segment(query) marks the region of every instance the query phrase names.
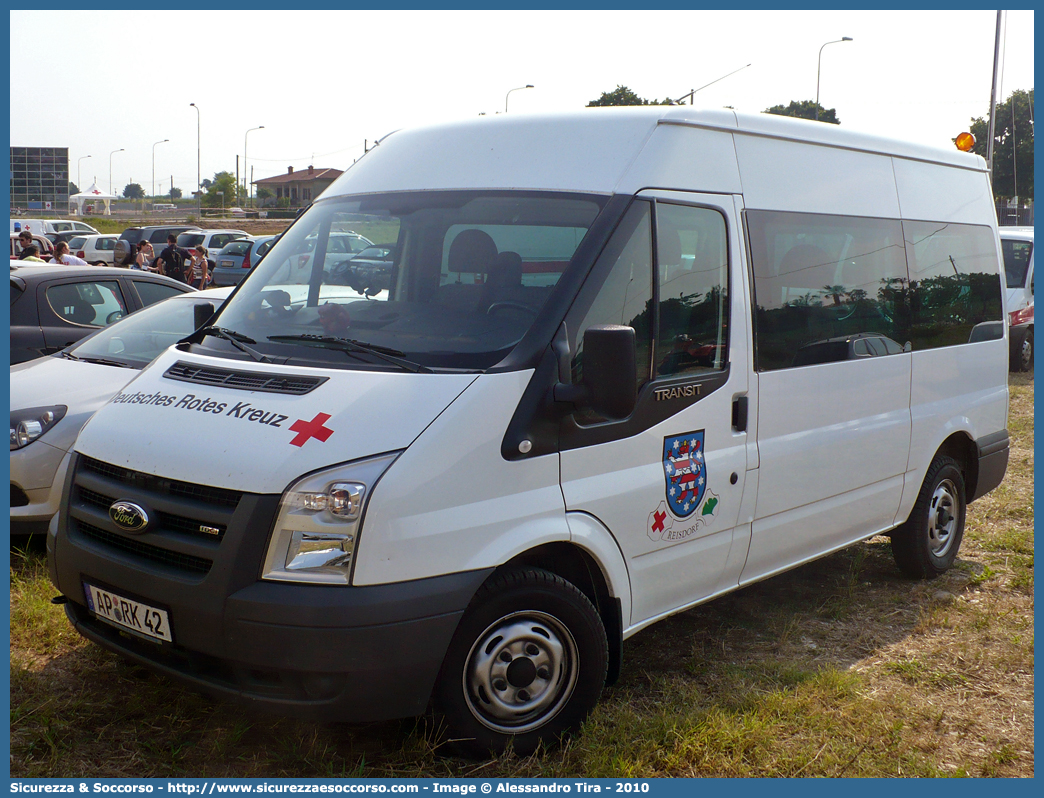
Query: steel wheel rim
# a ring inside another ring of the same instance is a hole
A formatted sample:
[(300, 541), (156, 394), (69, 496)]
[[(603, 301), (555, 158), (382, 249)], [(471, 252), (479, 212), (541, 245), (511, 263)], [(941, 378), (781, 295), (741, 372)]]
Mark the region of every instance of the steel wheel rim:
[(941, 558), (948, 552), (953, 543), (958, 522), (957, 513), (957, 492), (954, 483), (948, 479), (943, 479), (935, 489), (929, 506), (928, 523), (928, 537), (930, 550), (933, 555)]
[(478, 638), (468, 654), (463, 676), (464, 695), (470, 711), (485, 726), (500, 733), (521, 734), (544, 725), (562, 710), (575, 688), (579, 666), (578, 648), (571, 633), (557, 618), (539, 611), (524, 611), (508, 615), (491, 624)]

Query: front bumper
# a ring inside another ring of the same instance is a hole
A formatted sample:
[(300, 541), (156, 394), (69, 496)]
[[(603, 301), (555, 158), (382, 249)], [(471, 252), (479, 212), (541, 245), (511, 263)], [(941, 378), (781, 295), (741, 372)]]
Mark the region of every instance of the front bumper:
[[(12, 490), (12, 499), (10, 511), (11, 536), (20, 536), (46, 533), (48, 522), (59, 509), (64, 481), (71, 457), (69, 453), (51, 446), (42, 441), (35, 441), (28, 446), (10, 453), (10, 474)], [(16, 507), (15, 495), (22, 497), (22, 502)]]
[[(66, 613), (77, 630), (88, 639), (198, 690), (258, 709), (315, 720), (370, 721), (417, 715), (425, 710), (444, 656), (463, 611), (491, 570), (481, 570), (394, 584), (360, 587), (259, 582), (262, 559), (280, 498), (273, 495), (242, 494), (235, 497), (178, 493), (185, 485), (93, 463), (91, 469), (83, 467), (85, 459), (75, 454), (66, 482), (67, 502), (47, 542), (52, 578), (67, 600)], [(85, 581), (168, 611), (174, 644), (151, 642), (99, 620), (88, 611), (83, 586)], [(130, 499), (154, 511), (160, 520), (144, 534), (126, 535), (110, 522), (104, 508), (107, 498)], [(224, 528), (219, 540), (190, 534), (193, 519)], [(225, 510), (206, 500), (225, 499)]]

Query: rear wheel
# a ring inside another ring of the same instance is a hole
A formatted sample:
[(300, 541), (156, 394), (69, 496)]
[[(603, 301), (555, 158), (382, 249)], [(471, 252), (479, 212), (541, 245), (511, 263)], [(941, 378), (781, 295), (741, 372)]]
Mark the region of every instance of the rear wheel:
[(934, 578), (949, 569), (956, 558), (963, 535), (966, 513), (966, 495), (964, 477), (957, 461), (945, 455), (937, 455), (929, 468), (910, 517), (892, 533), (891, 543), (894, 559), (902, 572), (916, 578)]
[(1027, 333), (1019, 352), (1018, 369), (1023, 372), (1032, 370), (1034, 361), (1033, 358), (1034, 340), (1033, 331), (1031, 328)]
[(606, 679), (608, 656), (606, 633), (595, 607), (579, 589), (560, 577), (542, 569), (528, 568), (499, 573), (478, 591), (462, 619), (449, 648), (436, 687), (436, 706), (446, 723), (454, 747), (469, 754), (499, 753), (512, 746), (521, 756), (530, 753), (541, 743), (552, 745), (563, 734), (576, 729), (597, 702)]

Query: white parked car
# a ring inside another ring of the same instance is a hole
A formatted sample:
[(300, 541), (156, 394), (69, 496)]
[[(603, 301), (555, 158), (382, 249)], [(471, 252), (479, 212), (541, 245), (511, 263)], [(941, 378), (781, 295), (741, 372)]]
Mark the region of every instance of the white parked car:
[(71, 254), (85, 260), (91, 264), (101, 266), (113, 266), (115, 245), (120, 236), (116, 234), (91, 234), (70, 239), (69, 244)]
[(68, 452), (85, 422), (159, 353), (194, 330), (195, 307), (208, 300), (216, 309), (231, 292), (229, 288), (182, 294), (140, 310), (57, 353), (10, 367), (10, 415), (11, 536), (44, 533), (51, 518), (58, 509)]
[(1005, 306), (1009, 325), (1010, 345), (1010, 363), (1012, 371), (1027, 371), (1033, 369), (1034, 347), (1034, 282), (1033, 249), (1034, 229), (1030, 227), (1000, 227), (1000, 232), (1007, 286)]

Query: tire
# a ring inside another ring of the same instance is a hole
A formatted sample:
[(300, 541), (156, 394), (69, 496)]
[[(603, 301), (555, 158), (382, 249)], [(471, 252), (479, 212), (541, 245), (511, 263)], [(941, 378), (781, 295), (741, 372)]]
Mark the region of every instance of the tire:
[(1033, 329), (1027, 331), (1026, 336), (1020, 349), (1017, 364), (1017, 370), (1024, 372), (1033, 370), (1034, 356), (1034, 342)]
[(963, 537), (966, 514), (966, 489), (962, 472), (956, 460), (944, 455), (937, 455), (929, 468), (910, 517), (892, 533), (891, 546), (896, 564), (903, 573), (914, 578), (933, 579), (948, 570), (955, 560)]
[(435, 690), (435, 709), (445, 723), (451, 748), (466, 755), (498, 754), (512, 747), (519, 756), (531, 753), (541, 744), (554, 745), (560, 736), (576, 729), (596, 704), (606, 680), (608, 660), (607, 636), (599, 615), (589, 599), (571, 583), (541, 568), (509, 570), (492, 577), (475, 595), (456, 630), (441, 669)]

